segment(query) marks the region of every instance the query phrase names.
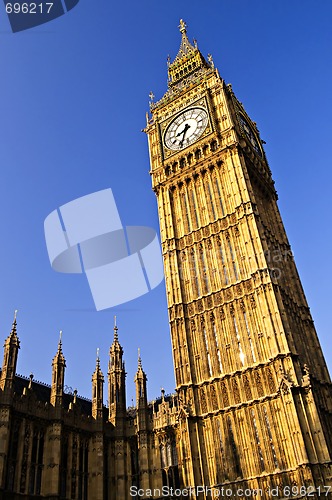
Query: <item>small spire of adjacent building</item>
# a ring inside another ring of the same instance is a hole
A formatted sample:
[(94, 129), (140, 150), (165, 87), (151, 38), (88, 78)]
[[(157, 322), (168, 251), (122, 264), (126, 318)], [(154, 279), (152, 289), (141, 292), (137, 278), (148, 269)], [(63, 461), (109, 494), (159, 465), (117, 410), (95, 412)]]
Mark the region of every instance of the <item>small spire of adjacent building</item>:
[(136, 402), (138, 407), (145, 407), (147, 404), (147, 385), (146, 387), (147, 378), (145, 372), (143, 371), (141, 355), (140, 348), (138, 348), (138, 367), (134, 381), (136, 386)]
[(14, 313), (14, 318), (9, 336), (7, 338), (4, 345), (4, 353), (2, 369), (0, 381), (0, 388), (3, 390), (9, 390), (13, 389), (14, 380), (16, 372), (17, 361), (18, 355), (18, 349), (20, 348), (20, 344), (19, 340), (17, 336), (17, 309)]
[(62, 406), (62, 401), (64, 389), (64, 377), (65, 373), (66, 361), (62, 351), (62, 331), (60, 331), (57, 351), (52, 361), (52, 375), (51, 396), (50, 401), (53, 406)]
[(103, 391), (104, 377), (100, 367), (99, 347), (98, 349), (97, 347), (96, 366), (95, 370), (92, 376), (92, 417), (96, 419), (102, 419), (103, 413)]
[(142, 362), (140, 352), (140, 348), (138, 348), (138, 369), (142, 369)]
[(12, 330), (11, 328), (10, 336), (17, 336), (17, 315), (18, 311), (17, 308), (14, 312), (14, 317), (12, 325)]
[(114, 329), (113, 327), (114, 333), (114, 341), (118, 342), (118, 329), (116, 320), (116, 316), (114, 316)]
[(57, 352), (53, 360), (53, 362), (56, 361), (60, 361), (64, 363), (64, 367), (65, 365), (65, 360), (64, 355), (62, 349), (62, 335), (63, 333), (61, 329), (59, 333), (59, 338)]
[(125, 367), (123, 359), (123, 349), (119, 342), (118, 335), (118, 329), (116, 321), (116, 317), (114, 317), (114, 337), (112, 345), (111, 345), (109, 354), (108, 387), (109, 415), (109, 420), (114, 424), (117, 422), (119, 418), (125, 418), (126, 412), (125, 381)]

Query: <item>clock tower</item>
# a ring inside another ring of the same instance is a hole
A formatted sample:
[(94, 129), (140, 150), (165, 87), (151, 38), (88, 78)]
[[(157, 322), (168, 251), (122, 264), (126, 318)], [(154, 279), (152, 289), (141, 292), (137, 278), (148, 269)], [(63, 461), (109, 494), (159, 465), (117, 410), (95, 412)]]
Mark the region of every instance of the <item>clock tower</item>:
[(332, 415), (331, 382), (277, 205), (277, 196), (258, 130), (229, 85), (220, 76), (210, 55), (205, 60), (197, 46), (188, 40), (185, 23), (180, 20), (181, 44), (175, 60), (168, 63), (168, 91), (158, 102), (152, 104), (146, 127), (150, 153), (152, 184), (157, 197), (178, 402), (177, 446), (180, 481), (184, 487), (200, 487), (198, 499), (209, 498), (208, 488), (219, 490), (227, 487), (235, 497), (240, 490), (256, 490), (262, 499), (272, 498), (274, 489), (278, 497), (329, 496), (332, 491)]

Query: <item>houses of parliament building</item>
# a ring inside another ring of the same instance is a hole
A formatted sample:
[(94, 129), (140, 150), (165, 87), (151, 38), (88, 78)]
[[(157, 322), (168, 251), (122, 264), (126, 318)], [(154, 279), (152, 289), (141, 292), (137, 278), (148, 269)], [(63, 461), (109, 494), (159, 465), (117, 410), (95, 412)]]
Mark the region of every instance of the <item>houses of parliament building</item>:
[(277, 196), (258, 130), (229, 85), (220, 76), (210, 55), (205, 59), (196, 44), (189, 41), (185, 23), (180, 20), (181, 44), (175, 61), (168, 61), (168, 90), (158, 102), (151, 102), (145, 130), (149, 144), (152, 186), (157, 198), (176, 383), (176, 393), (150, 403), (147, 397), (147, 378), (139, 356), (136, 377), (136, 406), (128, 409), (126, 403), (125, 372), (121, 335), (115, 326), (106, 383), (108, 406), (104, 405), (104, 377), (97, 359), (92, 379), (92, 401), (64, 392), (65, 362), (61, 339), (52, 364), (52, 380), (50, 386), (16, 374), (19, 343), (16, 316), (4, 347), (4, 355), (0, 381), (0, 499), (127, 500), (134, 498), (190, 498), (204, 500), (225, 496), (263, 499), (310, 498), (332, 498), (332, 394), (330, 378), (277, 206)]

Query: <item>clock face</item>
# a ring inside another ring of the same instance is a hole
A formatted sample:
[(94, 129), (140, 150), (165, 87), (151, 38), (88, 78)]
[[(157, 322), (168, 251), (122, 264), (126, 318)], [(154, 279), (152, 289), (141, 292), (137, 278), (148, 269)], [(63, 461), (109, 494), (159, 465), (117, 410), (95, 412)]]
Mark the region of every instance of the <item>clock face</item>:
[(254, 149), (259, 156), (262, 156), (262, 152), (258, 142), (255, 135), (247, 121), (246, 121), (242, 115), (240, 115), (240, 121), (242, 128)]
[(174, 151), (184, 149), (196, 141), (204, 132), (208, 124), (208, 115), (205, 109), (198, 107), (193, 107), (185, 110), (172, 121), (166, 130), (164, 137), (164, 143), (167, 148)]

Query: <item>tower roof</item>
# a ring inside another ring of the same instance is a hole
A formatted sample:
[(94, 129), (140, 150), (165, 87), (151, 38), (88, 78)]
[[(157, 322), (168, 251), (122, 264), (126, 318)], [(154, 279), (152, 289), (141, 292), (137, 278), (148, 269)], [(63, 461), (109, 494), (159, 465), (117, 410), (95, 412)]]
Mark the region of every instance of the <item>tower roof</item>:
[(181, 18), (179, 28), (182, 35), (182, 37), (180, 47), (177, 55), (174, 62), (177, 60), (181, 60), (181, 59), (189, 54), (197, 48), (190, 43), (188, 38), (187, 35), (187, 25)]
[(169, 62), (168, 70), (169, 86), (172, 87), (185, 78), (199, 69), (205, 68), (209, 69), (211, 66), (203, 57), (198, 48), (196, 42), (192, 46), (187, 36), (187, 25), (181, 18), (179, 28), (182, 36), (179, 50), (177, 55), (172, 63)]

